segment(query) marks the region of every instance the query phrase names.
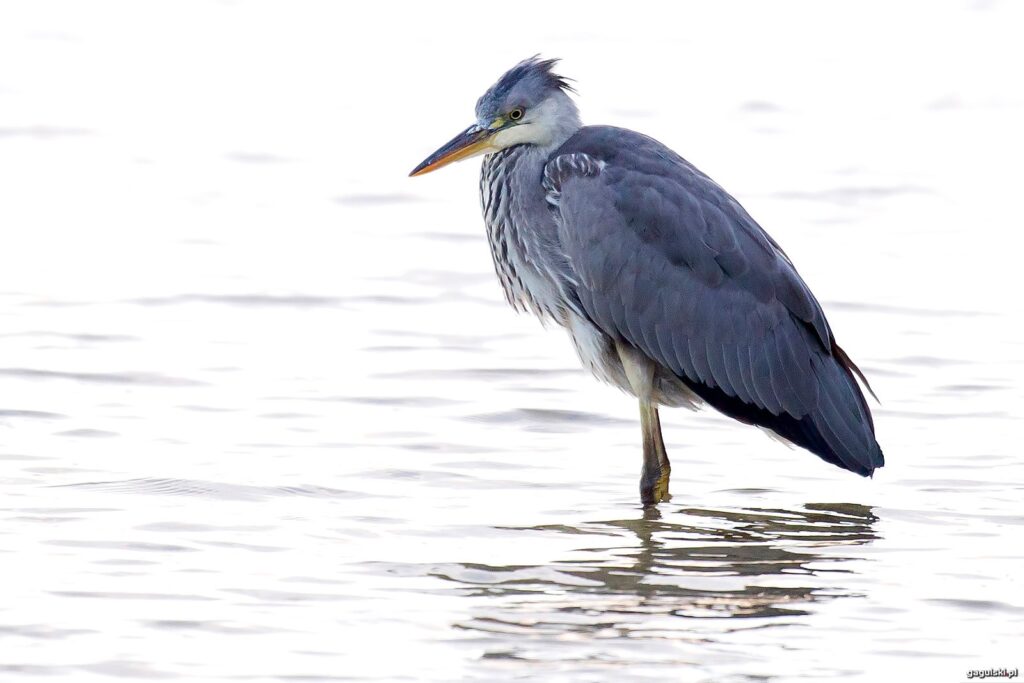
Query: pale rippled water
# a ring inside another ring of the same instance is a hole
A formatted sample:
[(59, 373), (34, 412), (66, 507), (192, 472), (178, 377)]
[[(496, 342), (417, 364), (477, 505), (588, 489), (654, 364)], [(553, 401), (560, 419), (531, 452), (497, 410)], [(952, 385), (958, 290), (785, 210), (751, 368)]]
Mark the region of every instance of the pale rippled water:
[[(1022, 395), (1024, 319), (1020, 308), (1023, 9), (1016, 3), (612, 5), (577, 8), (525, 3), (438, 12), (425, 6), (351, 10), (343, 3), (23, 3), (0, 4), (0, 567), (0, 680), (640, 680), (704, 681), (966, 679), (969, 669), (1024, 666)], [(638, 508), (639, 433), (634, 402), (583, 375), (563, 335), (508, 311), (492, 273), (477, 208), (475, 162), (411, 182), (404, 174), (427, 153), (469, 122), (475, 97), (509, 64), (537, 50), (566, 57), (565, 71), (578, 80), (585, 120), (636, 127), (670, 144), (732, 190), (785, 247), (825, 305), (834, 329), (883, 397), (875, 416), (889, 465), (864, 481), (710, 414), (666, 413), (675, 499), (652, 512)]]

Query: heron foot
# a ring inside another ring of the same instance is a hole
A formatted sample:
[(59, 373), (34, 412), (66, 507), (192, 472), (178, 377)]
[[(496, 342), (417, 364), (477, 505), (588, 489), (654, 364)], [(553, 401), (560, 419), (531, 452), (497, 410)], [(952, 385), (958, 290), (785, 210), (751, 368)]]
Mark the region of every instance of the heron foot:
[(652, 470), (644, 469), (641, 477), (640, 486), (641, 502), (646, 507), (670, 500), (669, 484), (671, 469), (666, 461), (665, 465)]

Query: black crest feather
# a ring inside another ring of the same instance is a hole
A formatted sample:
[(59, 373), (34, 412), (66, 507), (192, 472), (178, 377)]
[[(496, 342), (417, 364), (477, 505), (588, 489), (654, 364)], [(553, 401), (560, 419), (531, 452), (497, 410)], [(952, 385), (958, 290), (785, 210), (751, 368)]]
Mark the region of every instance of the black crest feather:
[(539, 54), (524, 60), (509, 70), (498, 80), (493, 89), (495, 96), (501, 97), (508, 93), (517, 83), (528, 77), (541, 78), (546, 85), (552, 88), (557, 88), (563, 91), (572, 93), (576, 92), (569, 79), (554, 72), (553, 70), (560, 60), (556, 58), (542, 60)]

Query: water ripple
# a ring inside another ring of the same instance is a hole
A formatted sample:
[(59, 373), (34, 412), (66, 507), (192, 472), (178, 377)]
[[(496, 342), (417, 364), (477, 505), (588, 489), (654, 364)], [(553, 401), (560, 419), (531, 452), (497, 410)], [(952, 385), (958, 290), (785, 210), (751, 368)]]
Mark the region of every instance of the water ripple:
[(10, 127), (0, 127), (0, 139), (9, 138), (20, 138), (24, 137), (42, 140), (50, 140), (68, 137), (79, 137), (92, 135), (93, 131), (83, 128), (66, 126), (32, 125), (33, 126)]
[[(854, 504), (809, 504), (793, 510), (753, 508), (727, 509), (683, 508), (671, 515), (673, 521), (662, 520), (658, 510), (647, 510), (641, 518), (588, 523), (576, 526), (505, 527), (512, 531), (569, 534), (582, 540), (576, 553), (593, 559), (562, 559), (551, 564), (509, 565), (458, 562), (430, 565), (383, 565), (372, 568), (407, 576), (433, 576), (453, 585), (460, 596), (488, 599), (485, 607), (474, 609), (475, 615), (455, 625), (462, 629), (496, 635), (551, 636), (601, 632), (614, 623), (618, 637), (648, 637), (646, 622), (629, 617), (756, 618), (805, 615), (813, 603), (858, 596), (840, 584), (837, 576), (856, 572), (856, 556), (847, 549), (877, 540), (873, 526), (878, 521), (870, 507)], [(688, 627), (683, 621), (662, 623), (660, 631), (685, 631)]]
[(426, 200), (420, 196), (408, 193), (365, 193), (361, 194), (352, 194), (339, 196), (335, 198), (335, 202), (345, 206), (356, 207), (374, 207), (384, 205), (407, 204), (424, 202)]
[(528, 430), (541, 431), (578, 431), (601, 425), (631, 425), (634, 421), (594, 413), (563, 409), (520, 408), (498, 412), (467, 416), (468, 420), (492, 424), (504, 424), (519, 425)]
[(195, 380), (149, 372), (142, 372), (130, 371), (113, 373), (107, 372), (73, 372), (31, 368), (0, 368), (0, 376), (5, 376), (31, 380), (48, 379), (69, 380), (79, 382), (107, 384), (141, 385), (158, 386), (201, 386), (206, 383)]
[(199, 303), (218, 304), (245, 307), (277, 307), (300, 308), (340, 307), (345, 300), (335, 297), (307, 295), (279, 295), (248, 293), (236, 294), (217, 294), (189, 293), (174, 296), (142, 298), (131, 300), (131, 303), (150, 306), (163, 306)]
[(931, 191), (924, 187), (911, 185), (894, 186), (851, 186), (831, 188), (815, 191), (789, 191), (773, 193), (771, 196), (781, 199), (817, 201), (843, 205), (851, 205), (868, 201), (917, 194), (931, 194)]
[(313, 485), (289, 486), (250, 486), (220, 482), (166, 478), (136, 478), (124, 480), (74, 483), (55, 486), (54, 488), (74, 488), (110, 492), (155, 495), (198, 496), (230, 500), (249, 500), (253, 501), (274, 496), (298, 496), (322, 498), (339, 498), (350, 499), (367, 497), (371, 494)]
[(0, 409), (0, 419), (5, 418), (24, 418), (50, 420), (59, 419), (66, 419), (66, 415), (44, 411), (9, 409)]

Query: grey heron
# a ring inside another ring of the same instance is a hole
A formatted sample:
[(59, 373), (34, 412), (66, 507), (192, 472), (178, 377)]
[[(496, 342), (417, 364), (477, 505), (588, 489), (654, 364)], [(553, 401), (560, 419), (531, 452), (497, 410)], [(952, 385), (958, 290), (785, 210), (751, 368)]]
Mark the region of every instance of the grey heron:
[(638, 132), (610, 126), (583, 126), (567, 79), (553, 72), (557, 60), (530, 58), (512, 67), (477, 100), (475, 122), (419, 164), (410, 176), (425, 174), (457, 160), (484, 154), (480, 185), (484, 221), (497, 275), (510, 305), (561, 325), (568, 331), (584, 366), (602, 379), (635, 396), (639, 400), (643, 454), (640, 490), (644, 506), (668, 499), (670, 466), (661, 431), (659, 406), (709, 406), (741, 422), (759, 426), (841, 468), (867, 477), (884, 464), (869, 408), (856, 378), (872, 391), (860, 370), (837, 344), (822, 308), (784, 251), (724, 189), (668, 147)]

